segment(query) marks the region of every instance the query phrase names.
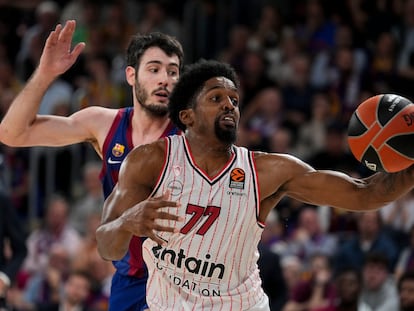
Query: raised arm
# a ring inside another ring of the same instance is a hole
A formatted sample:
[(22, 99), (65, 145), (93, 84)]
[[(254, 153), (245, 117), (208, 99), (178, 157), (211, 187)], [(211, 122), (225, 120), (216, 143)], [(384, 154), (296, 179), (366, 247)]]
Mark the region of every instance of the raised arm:
[[(329, 170), (318, 171), (296, 158), (285, 155), (262, 154), (258, 156), (257, 163), (259, 171), (259, 180), (264, 201), (269, 200), (276, 202), (283, 196), (288, 196), (309, 204), (318, 205), (325, 205), (344, 209), (352, 211), (364, 211), (377, 209), (397, 199), (411, 190), (414, 185), (414, 166), (400, 172), (391, 174), (383, 173), (377, 173), (367, 178), (362, 179), (354, 178), (343, 173)], [(268, 215), (264, 211), (264, 216)]]
[[(66, 119), (52, 116), (38, 116), (37, 113), (42, 99), (45, 93), (53, 81), (60, 75), (66, 71), (74, 64), (78, 57), (85, 47), (85, 43), (78, 43), (72, 50), (71, 46), (76, 24), (74, 20), (69, 20), (63, 27), (59, 24), (50, 34), (46, 41), (38, 66), (33, 74), (23, 89), (15, 98), (0, 125), (0, 141), (8, 145), (13, 146), (52, 145), (64, 145), (64, 142), (59, 141), (60, 138), (65, 139), (58, 133), (66, 134), (70, 126), (74, 126), (69, 122), (65, 123)], [(54, 141), (45, 141), (43, 136), (49, 132), (55, 132)], [(72, 135), (82, 136), (87, 134), (76, 132)]]
[(168, 200), (169, 194), (165, 193), (162, 197), (154, 198), (149, 197), (158, 178), (164, 162), (164, 141), (159, 141), (155, 143), (138, 147), (131, 151), (123, 162), (121, 166), (118, 183), (110, 195), (105, 202), (103, 212), (101, 224), (96, 233), (99, 254), (106, 260), (118, 260), (122, 258), (127, 251), (132, 236), (148, 237), (160, 244), (164, 242), (156, 235), (156, 231), (176, 232), (179, 229), (157, 225), (156, 220), (161, 219), (180, 220), (177, 216), (160, 211), (161, 207), (178, 207), (180, 204)]

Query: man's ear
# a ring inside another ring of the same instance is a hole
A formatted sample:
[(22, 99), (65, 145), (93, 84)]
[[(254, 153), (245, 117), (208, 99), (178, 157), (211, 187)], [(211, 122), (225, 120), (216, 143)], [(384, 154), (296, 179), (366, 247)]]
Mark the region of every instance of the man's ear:
[(179, 113), (179, 118), (182, 123), (187, 127), (191, 126), (193, 123), (193, 111), (191, 108), (187, 108), (189, 109), (181, 110)]
[(135, 84), (135, 80), (136, 72), (135, 68), (131, 66), (127, 66), (125, 70), (126, 78), (127, 81), (130, 86), (134, 86)]

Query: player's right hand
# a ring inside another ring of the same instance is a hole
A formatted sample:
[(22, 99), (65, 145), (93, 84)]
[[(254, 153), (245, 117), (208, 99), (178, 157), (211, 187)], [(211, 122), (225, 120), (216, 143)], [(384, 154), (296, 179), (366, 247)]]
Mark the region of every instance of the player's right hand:
[(158, 197), (149, 198), (137, 204), (123, 213), (121, 217), (123, 224), (123, 228), (137, 236), (148, 237), (160, 245), (164, 245), (165, 241), (160, 238), (156, 233), (157, 231), (162, 232), (168, 232), (177, 233), (180, 229), (176, 227), (169, 227), (160, 225), (157, 221), (159, 219), (177, 221), (183, 221), (183, 218), (173, 214), (160, 210), (161, 208), (168, 207), (180, 207), (180, 203), (175, 201), (168, 200), (169, 196), (169, 192), (165, 192), (162, 196)]
[(55, 29), (49, 35), (46, 41), (40, 60), (38, 70), (50, 76), (55, 77), (65, 72), (74, 64), (78, 57), (85, 47), (85, 43), (83, 42), (78, 43), (73, 49), (71, 48), (73, 35), (75, 31), (76, 25), (75, 20), (68, 20), (64, 26), (58, 24)]

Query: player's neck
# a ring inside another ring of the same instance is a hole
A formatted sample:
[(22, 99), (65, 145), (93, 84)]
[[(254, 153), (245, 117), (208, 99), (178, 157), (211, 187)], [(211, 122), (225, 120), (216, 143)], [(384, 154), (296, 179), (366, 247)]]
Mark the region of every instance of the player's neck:
[(212, 177), (217, 175), (230, 160), (232, 156), (232, 145), (226, 144), (219, 142), (215, 141), (214, 143), (209, 140), (204, 139), (200, 138), (190, 137), (186, 136), (192, 157), (196, 165), (202, 169), (208, 176)]
[(188, 142), (192, 152), (194, 156), (198, 155), (206, 157), (218, 158), (222, 158), (224, 161), (231, 157), (232, 153), (232, 148), (233, 144), (229, 143), (225, 143), (214, 138), (209, 139), (205, 137), (200, 137), (194, 134), (186, 133), (186, 138)]
[(132, 120), (132, 134), (133, 142), (134, 146), (140, 145), (152, 142), (160, 138), (160, 137), (167, 127), (169, 123), (169, 120), (167, 116), (163, 117), (146, 114), (141, 111), (135, 111)]

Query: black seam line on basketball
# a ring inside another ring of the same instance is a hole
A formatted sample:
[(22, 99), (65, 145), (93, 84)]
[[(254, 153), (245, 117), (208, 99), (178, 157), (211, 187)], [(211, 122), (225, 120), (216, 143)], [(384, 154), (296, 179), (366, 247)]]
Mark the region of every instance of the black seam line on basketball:
[(380, 127), (383, 128), (389, 123), (396, 118), (400, 116), (402, 112), (403, 112), (407, 109), (409, 109), (409, 105), (408, 105), (406, 106), (405, 106), (396, 113), (390, 118), (387, 121), (384, 125), (381, 124), (379, 120), (379, 116), (377, 116), (377, 120)]
[[(396, 134), (392, 136), (390, 136), (384, 144), (385, 144), (390, 148), (403, 157), (410, 160), (414, 160), (414, 148), (410, 147), (412, 146), (407, 145), (408, 149), (408, 150), (404, 151), (407, 153), (403, 153), (399, 150), (395, 148), (398, 147), (394, 144), (391, 144), (390, 140), (391, 141), (395, 141), (399, 139), (403, 139), (405, 135), (406, 136), (414, 136), (414, 133), (403, 133), (401, 134)], [(413, 150), (411, 153), (410, 150)]]
[[(359, 116), (357, 111), (351, 118), (351, 119), (349, 122), (348, 131), (348, 135), (351, 137), (360, 137), (364, 135), (368, 129), (367, 125), (363, 122), (361, 118)], [(357, 127), (359, 128), (355, 130), (354, 127), (358, 126)], [(361, 132), (361, 134), (356, 134), (357, 132)], [(351, 131), (352, 129), (352, 133)]]
[[(385, 125), (387, 124), (396, 117), (400, 115), (405, 109), (408, 109), (409, 105), (408, 105), (403, 108), (404, 109), (399, 110), (397, 114), (396, 114), (391, 118), (388, 121)], [(370, 141), (368, 145), (368, 146), (372, 144), (380, 134), (381, 132), (381, 130), (379, 130), (373, 137)], [(385, 128), (379, 122), (377, 117), (377, 121), (372, 124), (367, 130), (368, 132), (377, 122), (381, 129)], [(377, 148), (374, 149), (378, 150), (380, 149), (388, 142), (384, 142)], [(389, 137), (393, 137), (395, 136), (391, 136)], [(365, 148), (364, 153), (366, 150)], [(393, 148), (392, 148), (393, 150), (395, 149)]]
[[(399, 101), (393, 108), (397, 110), (396, 113), (393, 109), (394, 114), (388, 119), (386, 121), (383, 125), (380, 121), (385, 121), (381, 118), (381, 114), (379, 112), (380, 107), (382, 107), (382, 105), (383, 101), (387, 100), (387, 102), (394, 103), (394, 101), (390, 100), (391, 95), (389, 94), (383, 94), (378, 102), (376, 106), (376, 119), (381, 127), (382, 128), (392, 120), (399, 115), (399, 114), (410, 106), (411, 102), (404, 98), (398, 95), (392, 95), (393, 99), (394, 98), (398, 97), (400, 99)], [(384, 105), (385, 107), (385, 102)]]

